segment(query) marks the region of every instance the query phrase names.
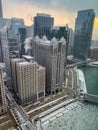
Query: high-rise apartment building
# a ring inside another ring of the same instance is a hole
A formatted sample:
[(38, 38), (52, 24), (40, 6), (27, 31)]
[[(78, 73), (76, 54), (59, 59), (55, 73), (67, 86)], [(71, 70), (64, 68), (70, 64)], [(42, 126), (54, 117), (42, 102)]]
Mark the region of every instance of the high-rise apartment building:
[(19, 99), (20, 102), (19, 103), (23, 105), (27, 104), (31, 102), (36, 102), (36, 101), (45, 97), (45, 68), (37, 64), (37, 62), (35, 62), (33, 57), (25, 55), (24, 55), (22, 59), (16, 58), (11, 60), (12, 75), (13, 87), (15, 93)]
[(15, 58), (13, 59), (11, 59), (11, 66), (12, 80), (12, 86), (13, 90), (17, 96), (18, 90), (17, 77), (17, 63), (25, 61), (23, 60), (25, 59)]
[(19, 35), (14, 33), (14, 30), (13, 30), (9, 28), (4, 28), (3, 30), (2, 28), (1, 35), (1, 42), (2, 46), (3, 58), (4, 63), (5, 61), (7, 75), (7, 79), (10, 86), (9, 87), (11, 86), (11, 72), (10, 59), (12, 58), (19, 57), (19, 44), (20, 40), (19, 39)]
[(45, 71), (46, 73), (45, 67), (39, 66), (38, 67), (38, 71), (37, 69), (38, 73), (38, 99), (46, 97), (45, 96), (45, 83), (46, 75)]
[(38, 79), (37, 72), (37, 64), (36, 62), (32, 63), (28, 62), (24, 61), (26, 62), (19, 62), (17, 65), (17, 75), (18, 87), (18, 91), (19, 99), (21, 104), (25, 104), (31, 101), (33, 102), (37, 101), (37, 94), (38, 82), (36, 81), (38, 81), (37, 77)]
[(2, 114), (6, 112), (7, 110), (7, 105), (5, 93), (5, 89), (4, 78), (4, 73), (1, 66), (0, 67), (0, 114)]
[(0, 62), (3, 62), (3, 55), (2, 50), (1, 37), (1, 32), (0, 35)]
[(50, 41), (47, 40), (47, 36), (46, 38), (45, 36), (41, 39), (40, 40), (38, 36), (37, 35), (34, 39), (34, 51), (35, 59), (38, 63), (39, 64), (45, 67), (46, 67), (46, 92), (49, 94), (56, 93), (60, 91), (62, 91), (62, 85), (64, 82), (65, 76), (64, 78), (65, 74), (65, 64), (66, 42), (64, 38), (63, 38), (59, 41), (56, 40), (56, 38), (54, 38)]
[(2, 0), (0, 0), (0, 18), (4, 17), (3, 16), (2, 7)]
[(95, 14), (93, 9), (87, 9), (89, 10), (84, 10), (78, 11), (78, 15), (76, 19), (75, 28), (74, 42), (73, 53), (75, 59), (87, 60), (86, 59), (88, 58), (90, 51), (91, 40), (92, 36), (93, 26), (94, 22)]
[(38, 35), (41, 39), (43, 35), (46, 35), (49, 39), (50, 35), (50, 30), (54, 25), (54, 18), (53, 18), (49, 15), (48, 14), (38, 13), (37, 16), (34, 17), (34, 36)]

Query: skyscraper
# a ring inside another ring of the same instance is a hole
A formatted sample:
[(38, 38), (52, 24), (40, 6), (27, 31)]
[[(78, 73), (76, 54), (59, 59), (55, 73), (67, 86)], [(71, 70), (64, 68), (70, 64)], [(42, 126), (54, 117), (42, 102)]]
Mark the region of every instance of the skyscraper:
[(11, 60), (12, 75), (13, 87), (15, 93), (19, 99), (19, 103), (23, 105), (27, 104), (31, 102), (36, 102), (36, 101), (45, 97), (45, 67), (43, 67), (37, 64), (37, 62), (35, 62), (33, 57), (26, 55), (24, 55), (23, 58), (19, 59), (18, 57), (18, 59), (16, 58)]
[(46, 74), (45, 71), (46, 73), (45, 67), (39, 66), (38, 67), (38, 99), (46, 97), (45, 96), (45, 84)]
[(12, 80), (12, 86), (13, 90), (17, 96), (18, 90), (17, 77), (17, 68), (16, 70), (17, 66), (17, 63), (24, 61), (23, 59), (17, 58), (13, 58), (15, 59), (11, 59), (11, 66)]
[(89, 55), (91, 42), (93, 27), (94, 22), (95, 14), (93, 9), (87, 9), (89, 10), (84, 10), (78, 11), (78, 15), (76, 19), (75, 26), (75, 30), (74, 43), (73, 52), (74, 58), (78, 59), (85, 60), (87, 59)]
[(34, 17), (34, 36), (38, 35), (41, 39), (42, 37), (43, 36), (45, 35), (49, 38), (50, 29), (53, 27), (54, 23), (54, 18), (53, 18), (49, 15), (48, 14), (38, 13), (37, 16)]
[(4, 28), (3, 30), (2, 28), (1, 35), (1, 40), (2, 48), (3, 56), (3, 60), (5, 63), (6, 67), (6, 71), (7, 75), (8, 83), (10, 86), (8, 87), (11, 87), (11, 71), (10, 62), (11, 58), (19, 57), (19, 44), (20, 40), (19, 39), (19, 35), (18, 35), (13, 32), (15, 31), (9, 28)]
[(35, 40), (34, 47), (34, 53), (36, 61), (41, 65), (45, 67), (46, 67), (46, 92), (49, 94), (54, 94), (59, 92), (62, 91), (62, 85), (64, 82), (64, 81), (65, 63), (66, 42), (64, 38), (63, 38), (59, 41), (56, 40), (56, 38), (54, 38), (50, 41), (46, 39), (48, 38), (44, 36), (42, 39), (40, 39), (37, 37), (35, 37), (34, 42)]
[(20, 18), (11, 18), (11, 26), (12, 28), (15, 32), (15, 34), (18, 34), (20, 38), (20, 55), (22, 56), (24, 53), (25, 55), (24, 50), (24, 43), (26, 36), (26, 26), (24, 24), (24, 20)]
[(19, 35), (20, 39), (20, 45), (19, 43), (20, 53), (21, 57), (24, 53), (25, 55), (24, 50), (24, 44), (23, 44), (25, 40), (26, 36), (26, 26), (24, 24), (24, 20), (20, 18), (13, 18), (9, 19), (5, 18), (0, 18), (0, 29), (6, 28), (7, 27), (12, 29), (9, 29), (14, 31), (14, 34)]
[(0, 29), (4, 28), (4, 27), (9, 25), (11, 23), (11, 19), (5, 18), (0, 18)]
[(18, 87), (18, 91), (19, 99), (21, 104), (25, 104), (31, 101), (33, 102), (37, 101), (37, 90), (38, 86), (37, 77), (37, 64), (36, 62), (32, 63), (26, 61), (24, 62), (19, 62), (17, 65), (17, 75)]
[(26, 26), (26, 37), (30, 37), (34, 38), (34, 26), (32, 25), (30, 26)]
[(3, 16), (2, 8), (2, 4), (1, 0), (0, 1), (0, 18), (4, 17)]
[(1, 37), (1, 32), (0, 35), (0, 62), (3, 62), (3, 57), (2, 50)]
[(66, 40), (66, 55), (72, 55), (73, 42), (74, 34), (72, 29), (70, 28), (69, 27), (67, 23), (66, 26), (60, 26), (54, 27), (50, 30), (51, 38), (56, 37), (57, 39), (61, 39), (63, 36)]
[(4, 73), (2, 68), (0, 64), (0, 114), (2, 114), (6, 112), (7, 110), (7, 104), (6, 100), (5, 91), (4, 78)]

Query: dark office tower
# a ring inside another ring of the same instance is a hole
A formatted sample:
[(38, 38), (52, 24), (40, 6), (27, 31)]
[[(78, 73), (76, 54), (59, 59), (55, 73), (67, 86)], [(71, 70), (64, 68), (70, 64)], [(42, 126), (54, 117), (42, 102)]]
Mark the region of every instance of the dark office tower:
[(54, 23), (54, 18), (53, 18), (49, 15), (48, 14), (38, 13), (37, 16), (34, 17), (34, 36), (38, 35), (41, 39), (42, 37), (42, 36), (46, 35), (48, 39), (50, 36), (50, 29), (53, 27)]
[(11, 81), (11, 66), (10, 62), (11, 58), (14, 58), (19, 57), (19, 50), (20, 38), (18, 34), (15, 34), (14, 30), (12, 30), (10, 26), (9, 29), (8, 27), (4, 28), (1, 30), (1, 40), (2, 50), (3, 58), (3, 62), (5, 62), (6, 71), (8, 84), (11, 89), (12, 84), (11, 83), (12, 79)]
[(2, 4), (1, 0), (0, 1), (0, 18), (4, 17), (3, 16), (2, 9)]
[(89, 55), (91, 42), (93, 27), (94, 22), (95, 14), (93, 9), (90, 9), (86, 10), (78, 11), (78, 15), (76, 19), (75, 28), (74, 44), (73, 50), (73, 54), (75, 59), (85, 60), (87, 59)]
[(21, 57), (24, 53), (25, 55), (24, 48), (24, 43), (26, 36), (26, 26), (24, 24), (24, 20), (19, 18), (11, 18), (11, 23), (12, 29), (16, 32), (14, 33), (19, 34), (20, 38), (20, 55)]

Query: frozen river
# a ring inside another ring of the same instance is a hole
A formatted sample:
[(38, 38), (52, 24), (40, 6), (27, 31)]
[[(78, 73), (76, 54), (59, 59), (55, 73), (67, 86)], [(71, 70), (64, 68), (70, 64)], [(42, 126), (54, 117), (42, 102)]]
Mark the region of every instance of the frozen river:
[[(77, 104), (74, 107), (68, 106), (67, 107), (65, 111), (61, 112), (60, 116), (57, 116), (58, 114), (51, 119), (50, 119), (43, 123), (41, 123), (41, 126), (42, 130), (98, 130), (98, 105), (85, 103), (86, 104), (82, 104), (79, 102), (74, 104)], [(91, 67), (87, 66), (89, 67), (81, 67), (82, 71), (83, 70), (85, 78), (87, 90), (89, 94), (91, 94), (98, 95), (98, 67)], [(73, 102), (72, 105), (73, 106)]]
[(67, 108), (65, 108), (70, 110), (60, 115), (62, 116), (58, 117), (57, 116), (52, 120), (50, 119), (49, 121), (42, 124), (42, 130), (98, 130), (98, 106), (93, 104), (82, 104), (78, 102), (76, 106), (75, 104), (75, 107), (67, 106)]

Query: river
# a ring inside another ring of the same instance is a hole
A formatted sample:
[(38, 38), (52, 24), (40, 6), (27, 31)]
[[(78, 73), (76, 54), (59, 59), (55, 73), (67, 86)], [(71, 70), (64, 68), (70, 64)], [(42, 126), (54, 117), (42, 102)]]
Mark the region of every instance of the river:
[(90, 104), (86, 103), (87, 104), (82, 104), (79, 102), (76, 103), (78, 104), (74, 107), (71, 106), (73, 105), (72, 103), (69, 107), (68, 105), (69, 109), (69, 111), (63, 114), (58, 118), (59, 117), (53, 118), (55, 119), (51, 121), (51, 119), (49, 119), (49, 122), (44, 124), (42, 124), (42, 130), (98, 130), (98, 106), (94, 104)]
[(86, 66), (80, 68), (84, 73), (86, 83), (87, 91), (89, 94), (98, 95), (98, 67)]
[[(75, 107), (67, 106), (69, 107), (69, 111), (64, 114), (60, 114), (62, 115), (58, 118), (59, 117), (55, 116), (54, 120), (51, 121), (51, 119), (48, 120), (48, 123), (42, 124), (42, 130), (98, 130), (98, 105), (86, 103), (83, 104), (79, 102), (77, 102)], [(98, 95), (98, 67), (94, 67), (87, 66), (79, 68), (84, 72), (84, 73), (87, 89), (87, 91), (89, 94)], [(70, 109), (71, 108), (73, 109)]]

